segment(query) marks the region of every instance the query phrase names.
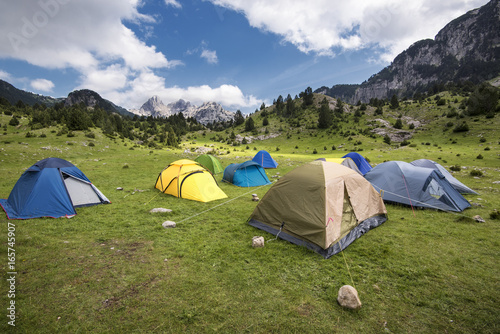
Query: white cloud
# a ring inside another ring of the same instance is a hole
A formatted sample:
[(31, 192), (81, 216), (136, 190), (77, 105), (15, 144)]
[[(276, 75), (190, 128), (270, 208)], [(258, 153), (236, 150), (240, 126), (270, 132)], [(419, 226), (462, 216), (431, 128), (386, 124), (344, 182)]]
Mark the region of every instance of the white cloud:
[(0, 79), (6, 81), (10, 81), (12, 80), (12, 76), (10, 75), (11, 74), (2, 70), (0, 70)]
[(13, 2), (1, 2), (1, 13), (10, 13), (1, 17), (0, 24), (0, 57), (24, 60), (34, 65), (51, 68), (74, 68), (80, 70), (92, 67), (104, 62), (124, 62), (126, 66), (136, 69), (148, 67), (156, 68), (167, 67), (172, 65), (161, 52), (139, 40), (131, 30), (121, 22), (128, 21), (133, 23), (148, 22), (154, 22), (153, 18), (138, 12), (137, 8), (140, 4), (139, 0), (124, 1), (118, 0), (101, 1), (97, 0), (42, 0), (35, 2), (28, 0), (20, 0)]
[(215, 51), (204, 49), (203, 49), (201, 53), (201, 58), (204, 58), (208, 63), (213, 64), (217, 64), (218, 62), (218, 58)]
[(37, 91), (50, 92), (54, 88), (54, 84), (52, 81), (45, 79), (35, 79), (30, 82), (31, 87)]
[(165, 4), (168, 6), (169, 5), (174, 6), (172, 7), (176, 8), (180, 9), (182, 7), (180, 3), (176, 0), (165, 0)]
[(333, 0), (276, 0), (272, 1), (264, 0), (208, 0), (216, 5), (243, 13), (251, 26), (269, 32), (282, 36), (284, 42), (291, 43), (304, 53), (314, 52), (320, 55), (332, 56), (342, 51), (354, 50), (375, 45), (383, 48), (382, 59), (387, 61), (420, 39), (433, 38), (445, 24), (469, 10), (485, 4), (488, 0), (415, 0), (410, 2), (401, 0), (359, 0), (355, 1)]

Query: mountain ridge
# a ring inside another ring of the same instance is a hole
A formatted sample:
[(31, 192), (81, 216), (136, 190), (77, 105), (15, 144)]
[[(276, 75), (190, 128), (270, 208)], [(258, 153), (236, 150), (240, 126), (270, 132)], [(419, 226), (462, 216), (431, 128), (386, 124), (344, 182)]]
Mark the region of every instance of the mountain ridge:
[(355, 85), (348, 91), (344, 90), (346, 85), (335, 85), (330, 88), (324, 86), (319, 88), (314, 92), (342, 99), (348, 103), (367, 102), (373, 98), (384, 99), (389, 98), (393, 95), (400, 97), (410, 97), (419, 92), (424, 92), (435, 84), (470, 81), (475, 84), (492, 79), (500, 75), (500, 0), (493, 0), (479, 8), (474, 9), (451, 21), (443, 27), (433, 39), (426, 39), (415, 42), (407, 49), (394, 58), (391, 64), (359, 85)]

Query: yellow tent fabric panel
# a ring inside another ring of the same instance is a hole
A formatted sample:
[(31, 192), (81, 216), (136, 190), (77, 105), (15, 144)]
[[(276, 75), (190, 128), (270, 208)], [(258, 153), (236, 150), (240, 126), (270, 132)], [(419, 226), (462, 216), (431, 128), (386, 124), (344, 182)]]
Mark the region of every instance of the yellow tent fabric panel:
[(220, 189), (211, 173), (198, 163), (192, 160), (184, 159), (172, 163), (160, 173), (154, 187), (167, 194), (177, 197), (199, 201), (203, 202), (207, 202), (228, 197), (221, 189)]

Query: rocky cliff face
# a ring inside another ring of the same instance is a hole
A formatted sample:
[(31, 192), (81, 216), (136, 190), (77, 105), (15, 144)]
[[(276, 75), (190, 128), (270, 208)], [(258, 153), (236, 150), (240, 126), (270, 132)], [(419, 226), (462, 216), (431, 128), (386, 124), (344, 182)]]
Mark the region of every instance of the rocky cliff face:
[(143, 104), (139, 110), (131, 110), (129, 111), (140, 116), (167, 117), (182, 112), (185, 118), (191, 117), (195, 118), (200, 123), (205, 125), (209, 123), (233, 120), (234, 116), (234, 113), (224, 110), (221, 105), (214, 102), (207, 102), (198, 107), (190, 104), (191, 103), (181, 99), (175, 102), (166, 105), (160, 100), (158, 96), (154, 96)]
[[(446, 25), (436, 36), (434, 40), (430, 39), (418, 41), (396, 57), (392, 64), (360, 85), (351, 96), (343, 96), (347, 102), (354, 103), (358, 101), (367, 102), (372, 98), (390, 98), (393, 94), (410, 97), (416, 92), (425, 91), (434, 84), (441, 83), (464, 81), (468, 80), (477, 83), (497, 77), (500, 73), (500, 0), (492, 0), (481, 8), (470, 11)], [(335, 86), (329, 90), (335, 91)]]
[(194, 107), (191, 113), (185, 114), (189, 117), (194, 117), (199, 123), (206, 124), (210, 123), (228, 121), (234, 119), (234, 113), (224, 110), (221, 105), (214, 102), (207, 102), (199, 107)]

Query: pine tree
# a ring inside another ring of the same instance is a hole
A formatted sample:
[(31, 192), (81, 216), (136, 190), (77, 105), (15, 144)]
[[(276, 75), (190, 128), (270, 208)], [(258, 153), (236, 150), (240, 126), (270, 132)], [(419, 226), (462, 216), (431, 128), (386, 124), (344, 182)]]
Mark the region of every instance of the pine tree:
[(245, 123), (245, 131), (253, 131), (255, 129), (255, 125), (252, 117), (248, 117)]
[(331, 126), (333, 122), (333, 119), (331, 111), (329, 107), (328, 102), (326, 98), (325, 97), (321, 103), (321, 104), (319, 112), (318, 124), (318, 128), (326, 129), (327, 128)]
[(240, 110), (237, 110), (234, 117), (234, 122), (236, 126), (243, 124), (245, 121), (245, 119)]

